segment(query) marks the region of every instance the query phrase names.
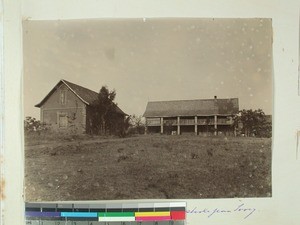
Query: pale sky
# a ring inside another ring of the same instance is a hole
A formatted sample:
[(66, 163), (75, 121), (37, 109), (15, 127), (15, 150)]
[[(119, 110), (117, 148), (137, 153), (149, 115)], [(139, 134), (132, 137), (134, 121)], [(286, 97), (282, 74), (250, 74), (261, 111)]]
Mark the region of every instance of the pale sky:
[(24, 70), (24, 116), (31, 116), (39, 118), (39, 109), (33, 106), (40, 102), (57, 83), (61, 78), (98, 92), (103, 85), (107, 85), (109, 89), (115, 89), (117, 94), (116, 101), (121, 109), (128, 114), (143, 115), (148, 101), (165, 100), (206, 99), (212, 98), (216, 95), (220, 98), (239, 98), (239, 109), (263, 109), (266, 114), (272, 114), (273, 83), (272, 68), (272, 25), (270, 19), (124, 19), (102, 20), (40, 21), (27, 21), (23, 22)]

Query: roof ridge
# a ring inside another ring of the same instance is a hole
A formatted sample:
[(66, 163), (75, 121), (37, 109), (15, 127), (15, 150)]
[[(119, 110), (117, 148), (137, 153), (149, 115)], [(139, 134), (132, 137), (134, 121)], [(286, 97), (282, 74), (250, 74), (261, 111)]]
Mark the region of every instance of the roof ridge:
[(173, 102), (188, 101), (200, 101), (198, 100), (205, 101), (218, 100), (222, 100), (235, 99), (239, 99), (237, 98), (218, 98), (216, 99), (212, 98), (210, 99), (191, 99), (183, 100), (185, 99), (177, 100), (166, 100), (152, 101), (148, 101), (148, 103), (152, 103), (165, 102)]
[(64, 79), (61, 79), (62, 82), (70, 83), (71, 84), (79, 87), (93, 92), (97, 94), (99, 94), (97, 92), (90, 89), (77, 84), (71, 82)]

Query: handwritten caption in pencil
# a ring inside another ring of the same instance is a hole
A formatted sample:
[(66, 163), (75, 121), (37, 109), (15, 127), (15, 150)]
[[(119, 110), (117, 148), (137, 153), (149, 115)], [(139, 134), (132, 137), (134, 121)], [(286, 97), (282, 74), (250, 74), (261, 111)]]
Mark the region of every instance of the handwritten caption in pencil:
[(207, 209), (209, 208), (198, 209), (198, 207), (194, 207), (194, 208), (190, 210), (185, 211), (189, 214), (205, 214), (209, 218), (213, 217), (219, 214), (231, 214), (235, 213), (244, 214), (243, 216), (245, 216), (242, 218), (246, 219), (253, 215), (257, 209), (252, 207), (248, 207), (243, 203), (239, 203), (236, 207), (228, 208), (230, 209), (220, 208), (215, 208)]

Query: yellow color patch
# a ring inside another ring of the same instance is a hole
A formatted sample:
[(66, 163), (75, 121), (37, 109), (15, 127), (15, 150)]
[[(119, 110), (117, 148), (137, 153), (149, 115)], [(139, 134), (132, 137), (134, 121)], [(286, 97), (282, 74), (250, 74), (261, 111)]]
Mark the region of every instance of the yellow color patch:
[(164, 211), (160, 212), (135, 212), (135, 217), (143, 217), (158, 216), (170, 216), (170, 212), (168, 211)]

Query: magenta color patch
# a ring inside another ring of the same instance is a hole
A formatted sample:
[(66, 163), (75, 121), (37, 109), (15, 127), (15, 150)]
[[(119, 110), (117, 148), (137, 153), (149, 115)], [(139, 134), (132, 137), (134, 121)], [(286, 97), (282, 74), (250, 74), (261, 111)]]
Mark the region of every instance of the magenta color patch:
[(171, 220), (171, 216), (150, 216), (146, 217), (148, 216), (144, 217), (145, 216), (141, 217), (136, 217), (136, 221), (164, 221)]

